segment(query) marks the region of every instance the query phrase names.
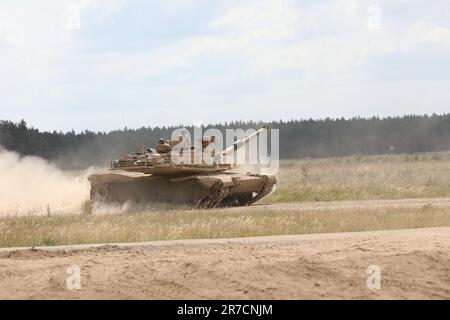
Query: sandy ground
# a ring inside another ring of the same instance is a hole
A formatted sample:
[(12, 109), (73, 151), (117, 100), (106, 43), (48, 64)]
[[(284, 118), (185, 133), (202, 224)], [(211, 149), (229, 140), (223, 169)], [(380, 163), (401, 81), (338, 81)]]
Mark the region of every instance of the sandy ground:
[[(175, 241), (91, 247), (87, 246), (42, 249), (0, 250), (0, 299), (231, 299), (450, 299), (450, 228), (428, 228), (423, 229), (269, 237), (237, 239)], [(75, 264), (81, 268), (81, 287), (79, 291), (66, 289), (67, 267)], [(367, 268), (370, 264), (381, 267), (381, 289), (373, 291), (367, 288)]]

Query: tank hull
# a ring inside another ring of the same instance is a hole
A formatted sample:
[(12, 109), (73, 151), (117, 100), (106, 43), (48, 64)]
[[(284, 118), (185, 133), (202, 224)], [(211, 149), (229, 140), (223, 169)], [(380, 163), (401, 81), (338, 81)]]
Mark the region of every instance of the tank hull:
[(176, 177), (172, 177), (152, 175), (133, 176), (126, 173), (122, 174), (95, 174), (89, 177), (91, 184), (91, 202), (124, 203), (130, 201), (145, 205), (153, 203), (163, 203), (179, 205), (186, 205), (196, 207), (206, 207), (246, 206), (254, 203), (270, 193), (276, 183), (276, 177), (268, 175), (225, 173)]

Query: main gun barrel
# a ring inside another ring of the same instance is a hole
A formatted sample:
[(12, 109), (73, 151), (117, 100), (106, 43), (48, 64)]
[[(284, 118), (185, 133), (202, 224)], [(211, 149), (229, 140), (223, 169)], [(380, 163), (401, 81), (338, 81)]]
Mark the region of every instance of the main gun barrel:
[(262, 128), (258, 129), (258, 130), (242, 139), (235, 141), (232, 145), (227, 148), (221, 153), (222, 157), (225, 157), (233, 151), (235, 151), (244, 146), (252, 139), (256, 137), (262, 133), (268, 130), (270, 128), (267, 126), (263, 126)]

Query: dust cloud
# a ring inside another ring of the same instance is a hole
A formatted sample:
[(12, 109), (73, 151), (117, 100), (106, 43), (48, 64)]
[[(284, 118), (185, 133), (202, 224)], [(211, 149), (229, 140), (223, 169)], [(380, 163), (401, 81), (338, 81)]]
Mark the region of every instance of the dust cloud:
[(90, 184), (87, 178), (95, 169), (91, 168), (80, 171), (64, 171), (58, 168), (54, 165), (41, 158), (35, 157), (21, 157), (16, 153), (0, 149), (0, 216), (46, 215), (51, 214), (78, 214), (82, 212), (82, 206), (83, 202), (89, 199)]

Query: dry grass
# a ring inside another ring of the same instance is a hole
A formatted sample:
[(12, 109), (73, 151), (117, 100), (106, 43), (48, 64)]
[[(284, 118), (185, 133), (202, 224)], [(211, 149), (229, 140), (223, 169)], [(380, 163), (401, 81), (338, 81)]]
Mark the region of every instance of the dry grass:
[(450, 153), (430, 153), (409, 155), (359, 156), (352, 157), (311, 160), (281, 161), (277, 190), (269, 197), (264, 200), (265, 203), (292, 201), (320, 201), (343, 200), (382, 199), (417, 198), (446, 197), (450, 196)]
[[(171, 210), (155, 209), (151, 211), (137, 213), (87, 216), (73, 215), (54, 215), (46, 217), (18, 217), (0, 218), (0, 247), (93, 243), (128, 242), (158, 240), (207, 238), (242, 237), (270, 235), (358, 231), (445, 226), (450, 226), (450, 213), (448, 209), (429, 206), (421, 208), (363, 208), (308, 210), (300, 212), (294, 208), (290, 210), (277, 210), (277, 206), (256, 206), (229, 210), (218, 209), (206, 210)], [(445, 197), (450, 196), (450, 153), (434, 153), (430, 154), (356, 157), (314, 160), (283, 161), (279, 176), (279, 184), (277, 190), (263, 201), (269, 203), (285, 201), (313, 201), (379, 199)]]
[(95, 243), (126, 242), (160, 240), (241, 237), (314, 233), (359, 231), (446, 226), (450, 226), (450, 214), (447, 208), (436, 208), (429, 206), (417, 209), (384, 209), (380, 208), (364, 209), (344, 209), (336, 210), (328, 209), (300, 212), (264, 208), (259, 206), (229, 210), (218, 209), (204, 210), (179, 210), (135, 213), (131, 214), (92, 216), (63, 216), (6, 218), (0, 219), (0, 247)]

